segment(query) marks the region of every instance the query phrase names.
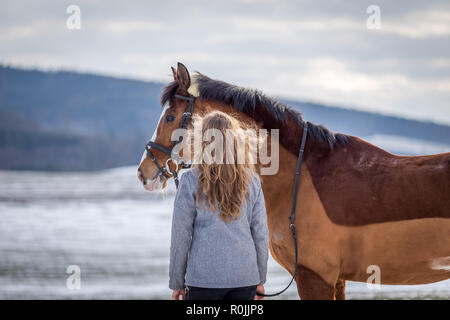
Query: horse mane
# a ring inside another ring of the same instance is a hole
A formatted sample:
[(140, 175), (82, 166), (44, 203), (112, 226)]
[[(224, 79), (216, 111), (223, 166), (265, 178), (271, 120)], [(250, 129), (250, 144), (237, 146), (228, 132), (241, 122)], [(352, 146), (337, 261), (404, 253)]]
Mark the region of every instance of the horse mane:
[[(266, 95), (260, 91), (255, 89), (244, 88), (221, 81), (212, 79), (198, 72), (192, 76), (191, 83), (191, 87), (195, 86), (195, 91), (201, 99), (218, 101), (224, 104), (233, 106), (236, 110), (244, 113), (253, 118), (258, 114), (259, 108), (263, 108), (273, 121), (282, 125), (286, 124), (289, 115), (302, 127), (305, 123), (302, 114), (293, 108)], [(340, 133), (334, 133), (324, 126), (307, 121), (308, 131), (313, 140), (320, 142), (325, 142), (331, 150), (337, 145), (346, 146), (353, 137)], [(171, 101), (178, 88), (178, 82), (173, 81), (165, 87), (161, 96), (161, 105), (165, 105), (166, 103)]]

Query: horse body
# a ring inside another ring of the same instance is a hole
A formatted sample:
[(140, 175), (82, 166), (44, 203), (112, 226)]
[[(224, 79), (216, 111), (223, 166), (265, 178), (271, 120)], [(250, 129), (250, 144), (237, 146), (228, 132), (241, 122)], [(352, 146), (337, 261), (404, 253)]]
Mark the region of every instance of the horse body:
[[(313, 278), (317, 288), (317, 282), (323, 281), (323, 290), (312, 289), (302, 293), (305, 298), (326, 298), (336, 294), (335, 286), (340, 280), (367, 281), (372, 272), (368, 272), (369, 266), (377, 266), (381, 272), (380, 276), (381, 284), (423, 284), (447, 279), (450, 275), (450, 202), (448, 195), (450, 188), (450, 154), (414, 157), (399, 157), (386, 152), (359, 139), (355, 139), (344, 148), (320, 155), (311, 144), (307, 149), (298, 196), (296, 227), (298, 233), (300, 265), (318, 277)], [(294, 251), (287, 221), (290, 210), (289, 203), (280, 204), (281, 191), (292, 197), (293, 183), (289, 183), (280, 191), (272, 190), (280, 187), (276, 180), (292, 181), (292, 174), (295, 170), (296, 157), (284, 149), (280, 153), (281, 164), (279, 176), (262, 176), (268, 214), (272, 256), (289, 271), (293, 273)]]
[(336, 235), (336, 240), (340, 242), (340, 278), (357, 281), (366, 281), (368, 277), (367, 268), (371, 265), (379, 266), (381, 272), (380, 283), (391, 284), (419, 284), (442, 280), (450, 277), (450, 271), (443, 266), (436, 268), (436, 262), (450, 256), (450, 196), (450, 154), (414, 157), (399, 157), (386, 152), (359, 139), (355, 139), (345, 148), (339, 149), (322, 158), (313, 152), (307, 164), (325, 216), (322, 222), (334, 225), (333, 231), (329, 236)]
[[(275, 260), (292, 274), (294, 270), (294, 249), (289, 223), (298, 150), (302, 133), (302, 125), (310, 125), (299, 186), (295, 225), (298, 234), (299, 268), (296, 279), (299, 294), (302, 299), (345, 299), (345, 280), (366, 282), (371, 274), (370, 267), (375, 266), (380, 271), (379, 278), (381, 284), (422, 284), (448, 279), (450, 275), (450, 153), (430, 156), (409, 157), (395, 156), (356, 137), (332, 134), (322, 127), (305, 123), (293, 109), (287, 109), (257, 92), (250, 92), (222, 82), (217, 82), (190, 89), (201, 94), (194, 107), (196, 113), (205, 113), (215, 109), (231, 113), (241, 121), (252, 122), (258, 127), (269, 129), (280, 128), (279, 169), (278, 174), (261, 176), (267, 211), (271, 253)], [(190, 85), (190, 78), (184, 66), (179, 64), (182, 70), (181, 74), (174, 74), (174, 80), (184, 84), (179, 88), (174, 84), (169, 85), (172, 92), (162, 94), (169, 101), (171, 94), (186, 94)], [(139, 168), (142, 181), (155, 174), (155, 167), (145, 158)], [(157, 129), (165, 132), (157, 136), (157, 142), (168, 144), (170, 135), (163, 126)], [(180, 102), (170, 108), (182, 114), (184, 103)], [(161, 162), (165, 162), (164, 155), (154, 150)], [(233, 100), (234, 89), (242, 101)]]

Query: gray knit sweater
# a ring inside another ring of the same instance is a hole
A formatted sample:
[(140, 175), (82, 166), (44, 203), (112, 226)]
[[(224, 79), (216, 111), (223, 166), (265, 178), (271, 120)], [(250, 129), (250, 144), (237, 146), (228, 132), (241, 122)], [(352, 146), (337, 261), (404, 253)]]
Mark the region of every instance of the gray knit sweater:
[(255, 176), (249, 186), (249, 197), (242, 205), (240, 218), (227, 223), (220, 219), (217, 211), (213, 212), (202, 205), (196, 207), (195, 202), (197, 186), (197, 169), (186, 171), (181, 177), (178, 190), (175, 199), (172, 221), (171, 244), (170, 250), (169, 289), (183, 289), (187, 286), (210, 288), (230, 288), (256, 285), (265, 283), (266, 279), (268, 255), (268, 234), (267, 219), (264, 199), (259, 177)]

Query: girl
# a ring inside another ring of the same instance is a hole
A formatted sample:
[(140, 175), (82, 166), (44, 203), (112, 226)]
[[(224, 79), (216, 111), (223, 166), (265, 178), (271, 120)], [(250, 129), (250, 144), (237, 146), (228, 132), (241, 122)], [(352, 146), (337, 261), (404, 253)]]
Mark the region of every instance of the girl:
[[(256, 291), (264, 293), (264, 284), (266, 280), (268, 253), (268, 234), (266, 210), (260, 181), (248, 154), (245, 161), (222, 161), (218, 164), (208, 160), (195, 165), (181, 176), (178, 190), (175, 198), (172, 222), (171, 245), (170, 249), (169, 286), (173, 291), (172, 299), (201, 300), (242, 300), (263, 299), (255, 295)], [(214, 111), (206, 116), (201, 122), (202, 134), (212, 128), (221, 131), (224, 142), (226, 134), (231, 134), (240, 141), (248, 141), (238, 121), (225, 113)], [(238, 153), (246, 152), (247, 148), (238, 149), (234, 143), (228, 150), (234, 151), (234, 159), (238, 159)], [(205, 150), (205, 144), (201, 151)]]

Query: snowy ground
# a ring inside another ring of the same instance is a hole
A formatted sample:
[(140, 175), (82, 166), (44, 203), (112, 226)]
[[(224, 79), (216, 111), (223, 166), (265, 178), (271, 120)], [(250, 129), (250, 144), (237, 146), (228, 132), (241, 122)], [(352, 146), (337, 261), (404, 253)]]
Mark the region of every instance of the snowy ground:
[[(116, 169), (93, 173), (57, 173), (0, 171), (0, 299), (170, 299), (170, 292), (168, 288), (168, 261), (171, 214), (174, 192), (173, 186), (164, 194), (152, 194), (143, 190), (137, 181), (134, 167)], [(383, 286), (379, 289), (368, 289), (365, 283), (347, 283), (347, 297), (355, 299), (392, 298), (450, 298), (450, 280), (438, 283), (418, 286)], [(280, 290), (290, 279), (289, 274), (270, 258), (266, 291), (273, 292)], [(66, 270), (69, 265), (78, 265), (81, 270), (81, 290), (69, 290), (66, 286), (67, 277)], [(297, 299), (297, 292), (294, 285), (278, 299)]]

